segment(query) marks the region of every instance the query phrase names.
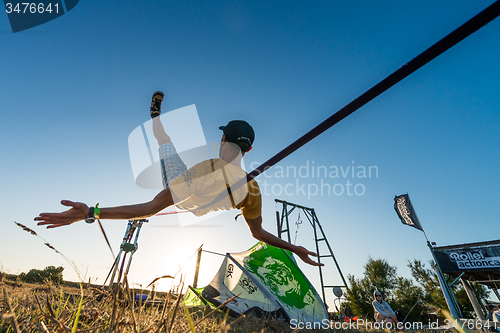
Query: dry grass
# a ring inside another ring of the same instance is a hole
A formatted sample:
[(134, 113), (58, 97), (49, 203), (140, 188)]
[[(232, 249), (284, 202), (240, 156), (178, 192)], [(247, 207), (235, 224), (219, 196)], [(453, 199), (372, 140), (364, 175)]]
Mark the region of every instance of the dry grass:
[[(135, 297), (128, 284), (126, 275), (120, 287), (105, 290), (81, 283), (79, 289), (55, 286), (49, 282), (43, 285), (23, 283), (19, 281), (10, 281), (0, 269), (0, 329), (0, 333), (21, 332), (65, 333), (108, 332), (132, 332), (136, 333), (185, 332), (223, 333), (227, 332), (242, 333), (290, 333), (298, 331), (291, 329), (288, 323), (272, 318), (256, 318), (251, 316), (232, 318), (220, 310), (186, 308), (182, 303), (182, 296), (178, 297), (179, 291), (183, 289), (183, 284), (173, 287), (171, 291), (163, 295), (154, 295), (152, 304), (140, 304), (132, 301)], [(72, 262), (31, 229), (19, 223), (15, 222), (20, 228), (43, 240), (45, 245), (65, 258), (71, 265), (82, 281), (81, 274)], [(359, 332), (354, 330), (337, 330), (331, 329), (311, 330), (303, 329), (299, 332), (340, 332), (344, 333)], [(233, 299), (230, 299), (219, 307), (224, 306)], [(172, 276), (165, 276), (161, 278), (172, 278)]]
[(164, 296), (156, 297), (157, 303), (152, 305), (130, 302), (132, 291), (125, 289), (119, 293), (122, 297), (115, 296), (113, 292), (90, 287), (83, 287), (81, 291), (77, 289), (69, 289), (49, 284), (44, 285), (19, 283), (17, 287), (0, 282), (0, 287), (2, 291), (0, 302), (0, 333), (15, 332), (106, 332), (217, 332), (292, 332), (288, 324), (275, 319), (261, 319), (250, 317), (230, 318), (222, 311), (214, 311), (210, 312), (206, 309), (188, 309), (184, 307), (180, 299), (171, 292)]
[[(132, 332), (136, 333), (173, 332), (192, 332), (221, 333), (225, 332), (246, 333), (290, 333), (295, 332), (288, 323), (272, 318), (256, 318), (251, 316), (236, 318), (228, 317), (223, 311), (213, 311), (209, 308), (186, 308), (175, 294), (175, 289), (168, 293), (153, 298), (157, 301), (152, 305), (129, 302), (133, 297), (133, 291), (126, 288), (116, 294), (110, 290), (105, 291), (85, 284), (81, 289), (56, 286), (49, 283), (45, 285), (21, 283), (13, 285), (0, 280), (0, 333), (21, 332), (42, 332), (47, 333), (62, 332), (66, 333), (105, 332)], [(311, 330), (302, 329), (297, 332), (331, 332), (352, 333), (360, 331), (347, 329), (341, 330), (327, 329)], [(377, 332), (370, 329), (370, 333)], [(175, 288), (180, 290), (180, 285)]]

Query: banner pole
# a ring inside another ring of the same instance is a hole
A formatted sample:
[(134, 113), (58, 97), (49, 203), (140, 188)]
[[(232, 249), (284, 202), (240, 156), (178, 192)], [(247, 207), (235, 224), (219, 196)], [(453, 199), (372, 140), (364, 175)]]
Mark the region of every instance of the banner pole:
[(431, 243), (429, 242), (424, 230), (424, 234), (427, 241), (427, 245), (429, 248), (433, 257), (435, 264), (435, 269), (442, 292), (451, 314), (455, 318), (461, 318), (463, 317), (453, 292), (447, 283), (445, 279)]
[(395, 202), (394, 207), (402, 223), (413, 227), (422, 231), (426, 240), (427, 244), (435, 263), (434, 269), (436, 273), (442, 291), (446, 302), (451, 314), (455, 318), (463, 318), (459, 307), (451, 288), (446, 281), (440, 266), (432, 244), (428, 239), (428, 238), (417, 215), (408, 194), (409, 193), (394, 197)]

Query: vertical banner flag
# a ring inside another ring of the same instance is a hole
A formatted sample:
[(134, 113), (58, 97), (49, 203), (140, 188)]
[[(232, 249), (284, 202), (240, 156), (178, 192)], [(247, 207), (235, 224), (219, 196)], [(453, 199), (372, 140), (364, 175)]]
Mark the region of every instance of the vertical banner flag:
[(411, 202), (408, 194), (403, 194), (394, 198), (395, 202), (394, 207), (402, 223), (413, 227), (422, 231), (423, 229), (421, 225), (414, 209)]

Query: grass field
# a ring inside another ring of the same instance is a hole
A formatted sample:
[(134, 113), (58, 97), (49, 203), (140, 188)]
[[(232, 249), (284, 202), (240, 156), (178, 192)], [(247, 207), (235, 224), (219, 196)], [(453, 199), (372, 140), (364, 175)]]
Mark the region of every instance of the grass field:
[[(141, 290), (130, 290), (126, 288), (119, 293), (110, 289), (106, 290), (90, 285), (82, 284), (80, 288), (72, 286), (58, 286), (51, 283), (41, 284), (30, 284), (8, 279), (0, 275), (0, 333), (15, 332), (129, 332), (139, 333), (144, 332), (249, 332), (263, 333), (296, 332), (333, 332), (352, 333), (361, 331), (376, 332), (386, 332), (390, 330), (320, 329), (299, 329), (293, 330), (290, 324), (273, 318), (258, 318), (251, 316), (244, 316), (237, 318), (231, 318), (221, 311), (208, 308), (185, 308), (175, 289), (168, 293), (158, 293), (149, 297), (150, 302), (144, 304), (130, 301), (135, 293), (141, 294)], [(434, 330), (425, 329), (417, 331), (408, 330), (404, 332), (457, 332), (466, 333), (480, 330)]]
[[(48, 281), (43, 284), (33, 284), (22, 282), (18, 276), (4, 273), (0, 266), (0, 333), (21, 332), (62, 332), (66, 333), (101, 332), (132, 332), (136, 333), (159, 332), (255, 332), (259, 333), (272, 332), (340, 332), (344, 333), (359, 332), (388, 332), (390, 329), (378, 330), (361, 328), (357, 329), (328, 327), (322, 326), (318, 329), (304, 329), (274, 318), (258, 318), (251, 316), (230, 317), (222, 310), (207, 308), (188, 308), (183, 305), (181, 291), (185, 285), (174, 286), (168, 293), (152, 293), (146, 291), (130, 289), (125, 275), (120, 288), (109, 288), (83, 283), (66, 282), (61, 286)], [(484, 326), (482, 330), (454, 329), (430, 329), (414, 330), (406, 329), (405, 332), (456, 332), (463, 333), (484, 332)], [(78, 272), (74, 264), (31, 229), (16, 222), (19, 227), (33, 235), (41, 238), (48, 247), (63, 256), (74, 268)], [(136, 295), (148, 294), (148, 299), (145, 303), (133, 301)], [(222, 308), (235, 297), (232, 297), (218, 308)], [(327, 322), (331, 325), (341, 323)]]
[(3, 279), (0, 283), (1, 294), (0, 299), (0, 333), (9, 332), (192, 332), (293, 332), (288, 324), (275, 319), (262, 319), (251, 317), (230, 318), (221, 311), (210, 313), (210, 309), (192, 308), (188, 311), (174, 292), (155, 295), (153, 304), (140, 304), (136, 302), (130, 302), (132, 291), (123, 290), (121, 297), (116, 297), (111, 290), (106, 291), (90, 286), (80, 288), (55, 286), (49, 283), (45, 284), (31, 284), (7, 281)]
[[(21, 282), (18, 276), (6, 274), (0, 270), (0, 333), (17, 332), (62, 332), (66, 333), (103, 332), (213, 332), (293, 332), (288, 323), (272, 318), (261, 319), (249, 316), (232, 318), (220, 310), (197, 308), (186, 308), (182, 303), (182, 296), (178, 297), (181, 286), (174, 286), (169, 293), (156, 293), (148, 298), (151, 302), (143, 304), (134, 301), (134, 293), (143, 294), (141, 290), (130, 290), (125, 276), (122, 288), (104, 289), (98, 286), (82, 283), (65, 282), (63, 286), (55, 285), (49, 281), (44, 284), (32, 284)], [(48, 247), (64, 257), (78, 273), (72, 262), (43, 239), (33, 230), (16, 222), (23, 230), (42, 239)]]

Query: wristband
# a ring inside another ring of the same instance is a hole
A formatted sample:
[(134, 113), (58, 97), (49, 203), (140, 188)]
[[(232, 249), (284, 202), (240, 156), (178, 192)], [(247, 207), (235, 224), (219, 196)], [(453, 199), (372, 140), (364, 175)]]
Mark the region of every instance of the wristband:
[(97, 203), (94, 209), (94, 218), (99, 219), (100, 217), (100, 208), (98, 207), (99, 205), (99, 203)]

